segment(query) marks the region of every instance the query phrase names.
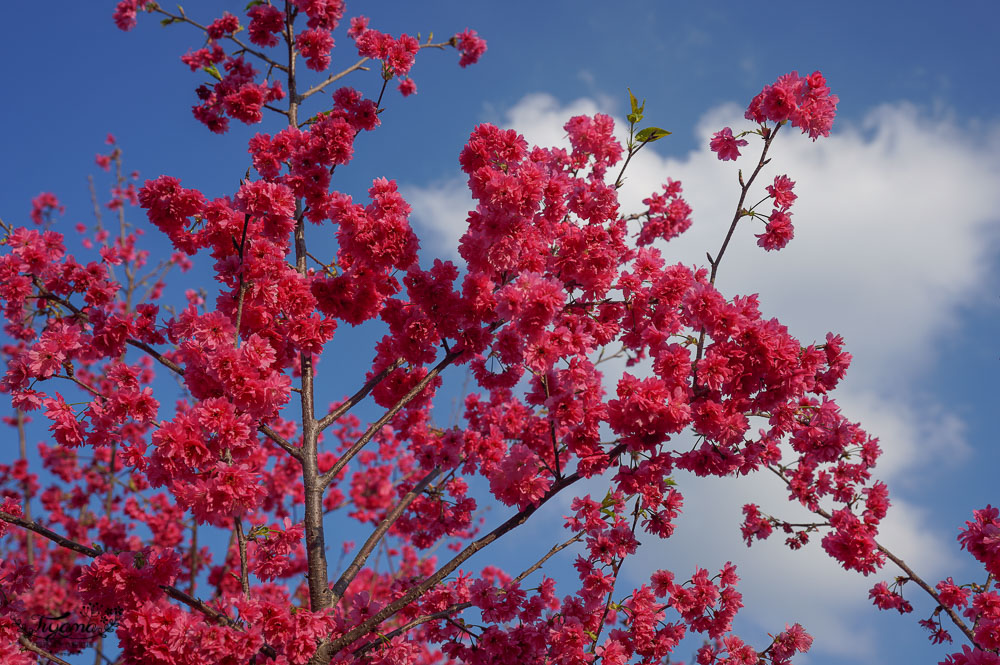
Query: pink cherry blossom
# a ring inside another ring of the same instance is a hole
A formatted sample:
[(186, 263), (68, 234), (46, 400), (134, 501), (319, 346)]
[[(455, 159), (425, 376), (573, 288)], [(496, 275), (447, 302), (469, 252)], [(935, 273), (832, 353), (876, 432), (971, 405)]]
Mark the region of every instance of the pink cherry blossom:
[(711, 150), (717, 154), (718, 158), (723, 161), (730, 160), (734, 160), (740, 157), (739, 148), (749, 145), (747, 140), (742, 139), (738, 139), (733, 136), (731, 128), (727, 127), (713, 134), (710, 144)]
[[(762, 473), (816, 521), (786, 521), (779, 506), (744, 505), (741, 532), (748, 545), (780, 532), (792, 550), (814, 540), (842, 567), (868, 575), (894, 560), (877, 538), (891, 507), (888, 487), (873, 475), (880, 444), (838, 407), (834, 393), (852, 359), (839, 335), (800, 341), (753, 296), (730, 291), (715, 276), (742, 225), (764, 221), (758, 244), (770, 251), (789, 244), (796, 183), (787, 175), (758, 175), (777, 153), (786, 122), (815, 139), (830, 133), (838, 101), (821, 75), (785, 74), (754, 98), (746, 114), (756, 125), (714, 133), (709, 145), (721, 161), (736, 160), (754, 137), (761, 139), (760, 169), (734, 180), (734, 216), (720, 252), (699, 265), (679, 264), (669, 243), (700, 219), (675, 179), (630, 199), (621, 188), (646, 140), (620, 144), (614, 118), (601, 113), (568, 118), (563, 147), (534, 145), (515, 129), (481, 123), (456, 154), (471, 199), (455, 257), (436, 260), (420, 242), (408, 195), (396, 180), (373, 172), (358, 191), (355, 154), (379, 145), (361, 134), (400, 120), (390, 82), (406, 97), (417, 91), (411, 76), (418, 52), (454, 47), (462, 69), (482, 58), (487, 44), (470, 28), (442, 42), (379, 32), (366, 17), (350, 17), (346, 32), (362, 58), (336, 90), (330, 68), (343, 0), (294, 0), (286, 5), (253, 2), (238, 15), (166, 18), (198, 32), (180, 61), (197, 76), (193, 114), (211, 133), (224, 133), (233, 119), (249, 125), (279, 121), (249, 133), (246, 171), (210, 195), (173, 176), (114, 178), (108, 207), (125, 222), (79, 224), (68, 241), (56, 230), (62, 205), (48, 192), (31, 201), (32, 228), (4, 223), (0, 287), (7, 336), (2, 387), (17, 412), (4, 420), (19, 440), (31, 416), (44, 439), (32, 452), (0, 463), (0, 661), (27, 662), (25, 620), (57, 608), (78, 625), (114, 626), (123, 664), (338, 663), (354, 659), (390, 664), (525, 662), (567, 665), (668, 662), (692, 632), (699, 664), (785, 663), (810, 649), (813, 639), (799, 624), (751, 637), (733, 633), (743, 600), (735, 565), (647, 571), (649, 582), (630, 584), (640, 546), (680, 536), (689, 482)], [(909, 593), (931, 592), (931, 617), (920, 620), (934, 642), (970, 638), (946, 663), (989, 662), (1000, 643), (1000, 596), (989, 586), (945, 580), (932, 589), (907, 572), (870, 590), (874, 605), (902, 613), (920, 609)], [(998, 573), (998, 511), (987, 505), (960, 533), (960, 544), (991, 573)], [(96, 646), (96, 636), (37, 635), (37, 648), (59, 654)], [(506, 535), (543, 513), (564, 517), (539, 543)], [(502, 537), (524, 551), (525, 571), (499, 569), (489, 557)], [(124, 31), (135, 27), (138, 10), (168, 15), (168, 9), (132, 0), (118, 3), (112, 18)], [(97, 167), (123, 169), (124, 148), (109, 136), (110, 154), (98, 155)], [(442, 414), (443, 386), (466, 381), (451, 418)], [(569, 576), (537, 573), (564, 549)], [(193, 270), (200, 282), (178, 288), (173, 269)]]

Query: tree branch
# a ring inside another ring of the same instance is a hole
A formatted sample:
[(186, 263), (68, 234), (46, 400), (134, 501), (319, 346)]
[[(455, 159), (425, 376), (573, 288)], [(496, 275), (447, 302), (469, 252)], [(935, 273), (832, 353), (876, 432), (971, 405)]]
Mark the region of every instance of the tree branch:
[(441, 472), (441, 467), (436, 467), (429, 472), (408, 492), (401, 499), (386, 515), (368, 538), (348, 567), (333, 586), (332, 591), (331, 606), (335, 606), (343, 596), (350, 584), (361, 570), (366, 562), (369, 556), (386, 533), (408, 507)]
[(244, 220), (241, 242), (237, 245), (239, 260), (239, 272), (238, 295), (235, 324), (234, 344), (238, 349), (240, 342), (240, 331), (245, 298), (246, 286), (245, 280), (246, 270), (245, 253), (247, 241), (247, 234), (251, 216), (247, 213)]
[(471, 601), (452, 605), (445, 609), (436, 613), (419, 617), (412, 620), (400, 627), (382, 636), (378, 639), (370, 641), (353, 652), (354, 657), (359, 657), (378, 646), (382, 644), (386, 644), (396, 637), (419, 625), (432, 621), (442, 619), (446, 619), (455, 613), (465, 610), (472, 606)]
[(317, 426), (321, 432), (334, 423), (352, 408), (359, 403), (383, 380), (393, 371), (398, 368), (404, 363), (401, 357), (395, 361), (371, 379), (360, 389), (346, 401), (319, 420)]
[(767, 136), (758, 163), (749, 179), (744, 184), (741, 177), (742, 189), (733, 219), (722, 245), (714, 258), (710, 261), (712, 268), (710, 276), (710, 283), (714, 285), (719, 265), (735, 231), (738, 222), (743, 216), (743, 206), (751, 186), (762, 169), (770, 161), (765, 157), (781, 125), (777, 123)]
[[(104, 553), (101, 549), (89, 547), (64, 537), (34, 522), (28, 521), (0, 510), (0, 520), (25, 528), (46, 538), (65, 548), (82, 554), (94, 559)], [(210, 607), (202, 601), (172, 586), (164, 585), (160, 587), (168, 596), (185, 604), (212, 619), (224, 623), (230, 627), (242, 630), (240, 625), (223, 613)], [(266, 645), (260, 650), (271, 657), (276, 657), (276, 652), (270, 647)]]
[[(936, 603), (946, 612), (953, 623), (968, 639), (972, 645), (979, 647), (972, 630), (953, 609), (942, 603), (939, 594), (900, 558), (880, 543), (875, 541), (876, 548), (908, 575), (908, 577), (933, 598)], [(832, 518), (832, 514), (817, 505), (811, 512), (821, 516), (829, 522)], [(776, 468), (772, 465), (768, 465), (768, 469), (780, 478), (788, 486), (790, 482), (781, 470)]]
[(585, 535), (585, 531), (580, 531), (562, 543), (554, 546), (542, 557), (534, 564), (523, 571), (513, 581), (518, 583), (526, 579), (529, 575), (537, 570), (550, 558), (560, 551), (572, 544), (579, 541)]
[(295, 459), (301, 459), (301, 449), (293, 445), (281, 436), (270, 427), (266, 425), (262, 424), (258, 426), (258, 431), (266, 435), (271, 440), (288, 453)]
[(939, 594), (902, 560), (881, 544), (876, 542), (877, 548), (889, 559), (907, 574), (907, 576), (932, 597), (935, 601), (947, 614), (956, 627), (967, 637), (971, 644), (977, 647), (982, 648), (977, 642), (972, 630), (952, 608), (942, 603)]
[[(18, 433), (20, 459), (22, 459), (27, 467), (27, 452), (25, 426), (25, 412), (19, 408), (16, 411), (16, 422)], [(32, 522), (31, 507), (30, 499), (31, 501), (30, 483), (27, 475), (21, 482), (24, 504), (22, 509), (24, 517), (28, 522)], [(30, 566), (34, 566), (34, 533), (30, 530), (26, 537), (26, 563)]]
[[(371, 59), (365, 56), (352, 65), (339, 73), (330, 75), (329, 77), (320, 83), (313, 86), (299, 96), (297, 100), (300, 103), (309, 97), (321, 91), (334, 82), (357, 70), (369, 70), (363, 65)], [(434, 48), (443, 49), (448, 46), (454, 46), (454, 39), (445, 42), (437, 43), (432, 43), (428, 42), (420, 45), (420, 49), (429, 48)]]
[(234, 516), (234, 527), (237, 539), (240, 559), (240, 581), (242, 590), (245, 598), (249, 599), (248, 561), (247, 560), (247, 539), (242, 526), (241, 516)]
[(19, 633), (18, 638), (19, 644), (29, 651), (49, 660), (58, 665), (70, 665), (68, 662), (50, 653), (37, 645), (25, 635)]
[(93, 558), (95, 558), (103, 553), (103, 549), (90, 547), (64, 537), (33, 521), (28, 520), (0, 511), (0, 520), (16, 525), (38, 534), (50, 540), (63, 547), (87, 556)]
[[(227, 35), (226, 38), (240, 47), (239, 50), (250, 54), (258, 58), (269, 65), (269, 66), (282, 71), (288, 71), (285, 66), (273, 60), (265, 54), (254, 49), (248, 46), (243, 42), (232, 35)], [(184, 22), (204, 31), (207, 32), (207, 27), (202, 25), (186, 16), (182, 9), (180, 15), (174, 15), (164, 10), (157, 4), (152, 8), (156, 11), (170, 18), (175, 22)]]
[(407, 404), (420, 394), (441, 371), (463, 353), (463, 351), (450, 351), (444, 357), (434, 368), (381, 417), (370, 425), (362, 436), (338, 459), (331, 469), (320, 476), (320, 481), (324, 489), (331, 483), (336, 476), (363, 447)]
[(340, 79), (354, 71), (368, 69), (362, 65), (370, 59), (366, 57), (361, 59), (346, 69), (336, 74), (330, 76), (322, 82), (312, 87), (298, 97), (298, 102), (303, 101), (309, 97), (321, 91), (330, 84)]
[[(751, 186), (762, 169), (770, 161), (765, 157), (781, 125), (777, 124), (766, 136), (764, 145), (756, 167), (749, 179), (744, 182), (741, 172), (740, 176), (741, 192), (732, 221), (722, 244), (715, 257), (708, 256), (711, 267), (710, 278), (710, 284), (714, 286), (719, 266), (737, 227), (738, 222), (743, 216), (745, 200)], [(692, 389), (697, 390), (698, 362), (702, 359), (706, 334), (703, 328), (699, 334), (696, 351), (692, 381)]]
[[(453, 614), (472, 607), (472, 602), (466, 602), (453, 605), (437, 613), (416, 618), (381, 637), (377, 640), (373, 640), (353, 652), (354, 656), (360, 656), (378, 645), (390, 641), (397, 636), (404, 633), (414, 627), (433, 620), (449, 618)], [(512, 582), (519, 583), (541, 567), (546, 561), (561, 550), (578, 541), (584, 536), (585, 532), (581, 531), (562, 543), (554, 546), (534, 564), (516, 577)]]
[[(457, 555), (428, 578), (388, 605), (364, 622), (333, 641), (325, 641), (320, 646), (315, 657), (321, 662), (329, 662), (329, 658), (364, 635), (372, 631), (383, 622), (440, 582), (473, 555), (502, 536), (524, 523), (541, 507), (560, 492), (581, 479), (579, 472), (575, 472), (552, 485), (549, 491), (536, 503), (520, 511), (490, 532), (469, 544)], [(626, 448), (626, 444), (619, 444), (607, 454), (610, 459), (616, 459)]]
[(145, 352), (152, 357), (158, 362), (180, 376), (184, 376), (185, 370), (180, 366), (167, 358), (145, 343), (134, 339), (125, 340), (128, 344)]

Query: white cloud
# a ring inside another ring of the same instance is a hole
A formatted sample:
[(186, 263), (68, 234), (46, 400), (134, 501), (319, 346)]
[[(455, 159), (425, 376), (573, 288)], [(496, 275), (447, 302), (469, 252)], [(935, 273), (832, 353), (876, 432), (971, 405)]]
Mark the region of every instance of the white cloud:
[[(814, 143), (787, 126), (773, 145), (773, 162), (762, 172), (756, 202), (774, 175), (787, 174), (796, 181), (795, 238), (783, 252), (766, 253), (755, 245), (760, 222), (743, 220), (723, 261), (717, 284), (726, 295), (759, 293), (764, 313), (778, 317), (802, 341), (822, 340), (828, 330), (843, 334), (855, 361), (837, 397), (846, 414), (881, 439), (885, 454), (877, 474), (893, 488), (914, 490), (935, 471), (919, 460), (962, 460), (968, 451), (962, 419), (947, 413), (934, 398), (934, 387), (919, 383), (937, 361), (936, 343), (958, 326), (962, 310), (983, 297), (994, 273), (1000, 214), (999, 128), (983, 128), (974, 136), (946, 115), (928, 119), (910, 105), (898, 104), (876, 108), (858, 125), (836, 126), (834, 135)], [(775, 481), (762, 476), (738, 481), (681, 478), (687, 506), (675, 540), (641, 549), (632, 570), (668, 565), (682, 574), (696, 565), (718, 566), (737, 556), (751, 621), (766, 631), (780, 630), (786, 621), (801, 621), (815, 633), (815, 650), (856, 662), (873, 661), (878, 640), (866, 591), (875, 581), (841, 570), (814, 544), (804, 552), (788, 552), (777, 538), (747, 550), (739, 538), (740, 506), (752, 500), (784, 517), (795, 510)], [(754, 140), (736, 165), (719, 162), (708, 149), (709, 135), (722, 127), (747, 128), (740, 108), (725, 105), (706, 114), (697, 130), (699, 149), (679, 157), (664, 157), (650, 149), (632, 161), (621, 196), (623, 211), (633, 211), (669, 177), (681, 180), (694, 213), (692, 230), (665, 247), (668, 260), (704, 264), (706, 250), (715, 253), (731, 220), (738, 192), (736, 169), (749, 173), (756, 160)], [(954, 525), (945, 533), (936, 532), (922, 509), (897, 497), (883, 529), (883, 539), (933, 580), (953, 572)], [(456, 246), (470, 204), (461, 179), (424, 188), (406, 188), (420, 230), (432, 233), (439, 248)], [(608, 104), (584, 99), (562, 107), (548, 95), (530, 95), (509, 111), (504, 121), (538, 145), (566, 145), (562, 124), (573, 114), (607, 111)], [(669, 138), (655, 148), (669, 151)]]
[(465, 179), (458, 177), (452, 179), (442, 180), (425, 187), (401, 186), (401, 193), (413, 210), (411, 217), (421, 241), (421, 249), (431, 250), (435, 256), (442, 256), (454, 259), (458, 256), (457, 251), (458, 243), (466, 228), (468, 212), (474, 208), (474, 202), (469, 192)]

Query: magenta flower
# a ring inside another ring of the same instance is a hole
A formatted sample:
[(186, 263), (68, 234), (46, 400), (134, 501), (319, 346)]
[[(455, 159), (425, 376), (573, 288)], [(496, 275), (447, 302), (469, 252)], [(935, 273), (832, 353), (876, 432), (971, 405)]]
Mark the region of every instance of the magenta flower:
[(713, 135), (710, 143), (710, 147), (717, 155), (720, 160), (724, 161), (737, 159), (740, 155), (739, 148), (748, 145), (747, 140), (738, 139), (733, 136), (731, 128), (726, 127)]

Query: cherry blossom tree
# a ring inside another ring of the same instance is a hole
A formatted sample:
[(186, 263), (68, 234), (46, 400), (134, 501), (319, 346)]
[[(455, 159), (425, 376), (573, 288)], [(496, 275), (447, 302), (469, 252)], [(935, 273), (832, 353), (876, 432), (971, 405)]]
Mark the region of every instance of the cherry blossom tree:
[[(99, 664), (330, 663), (669, 663), (684, 636), (696, 636), (697, 663), (787, 663), (813, 640), (799, 624), (777, 626), (769, 637), (734, 635), (733, 619), (742, 606), (737, 569), (652, 570), (639, 588), (623, 588), (618, 572), (642, 539), (670, 539), (684, 498), (673, 471), (693, 477), (769, 474), (816, 517), (807, 523), (784, 520), (778, 507), (744, 506), (746, 544), (781, 531), (793, 550), (816, 538), (839, 565), (869, 576), (890, 562), (901, 570), (893, 583), (877, 582), (870, 595), (878, 608), (912, 611), (899, 589), (910, 582), (932, 597), (931, 640), (965, 642), (947, 663), (1000, 663), (1000, 597), (993, 588), (1000, 569), (1000, 515), (992, 506), (975, 512), (959, 539), (989, 574), (982, 583), (927, 582), (876, 539), (889, 505), (887, 487), (873, 476), (879, 442), (839, 410), (832, 394), (851, 362), (839, 335), (804, 344), (760, 310), (754, 294), (722, 294), (714, 285), (729, 245), (753, 234), (763, 251), (783, 250), (793, 238), (794, 176), (769, 169), (778, 136), (799, 130), (816, 141), (830, 134), (838, 101), (820, 73), (783, 75), (749, 102), (746, 129), (722, 128), (710, 142), (721, 161), (753, 146), (760, 155), (750, 172), (738, 171), (732, 218), (705, 266), (670, 265), (663, 248), (693, 222), (680, 182), (669, 180), (636, 211), (622, 211), (617, 198), (634, 155), (670, 133), (645, 123), (645, 107), (632, 93), (623, 142), (608, 115), (572, 117), (564, 125), (571, 149), (529, 145), (517, 131), (484, 124), (472, 129), (458, 160), (476, 204), (459, 245), (460, 262), (421, 263), (407, 203), (392, 180), (376, 178), (366, 193), (340, 191), (336, 172), (351, 164), (360, 135), (379, 130), (384, 108), (417, 91), (410, 69), (424, 51), (457, 51), (463, 69), (482, 58), (487, 44), (471, 29), (442, 40), (381, 33), (362, 16), (344, 23), (358, 61), (342, 71), (330, 72), (333, 33), (346, 17), (343, 0), (253, 0), (242, 13), (202, 20), (141, 0), (121, 0), (113, 16), (122, 31), (152, 19), (193, 29), (199, 46), (180, 58), (200, 79), (193, 116), (213, 133), (275, 119), (248, 142), (252, 165), (233, 190), (212, 197), (167, 174), (141, 183), (125, 173), (123, 151), (112, 136), (97, 165), (114, 173), (110, 225), (99, 210), (75, 255), (57, 228), (62, 207), (52, 193), (34, 198), (29, 220), (1, 221), (0, 290), (7, 337), (2, 390), (10, 396), (18, 454), (0, 467), (0, 656), (5, 664), (56, 662), (88, 649)], [(524, 570), (501, 570), (488, 549), (561, 494), (566, 500), (565, 528)], [(338, 402), (319, 404), (317, 382), (339, 373), (331, 357), (371, 353), (369, 369)], [(444, 423), (434, 409), (436, 393), (464, 365), (473, 381), (456, 422)], [(199, 260), (211, 265), (215, 294), (176, 293), (168, 283)], [(566, 589), (547, 573), (567, 548), (576, 553)], [(347, 326), (372, 331), (373, 349), (346, 348), (341, 336)], [(26, 425), (33, 417), (47, 424), (51, 437), (29, 452)], [(364, 76), (382, 86), (374, 99), (345, 84)], [(340, 536), (345, 521), (367, 534), (359, 545)], [(506, 507), (506, 517), (490, 523), (479, 511), (490, 504)], [(584, 481), (604, 483), (605, 494), (579, 494)], [(166, 237), (172, 250), (154, 254), (156, 233)]]

